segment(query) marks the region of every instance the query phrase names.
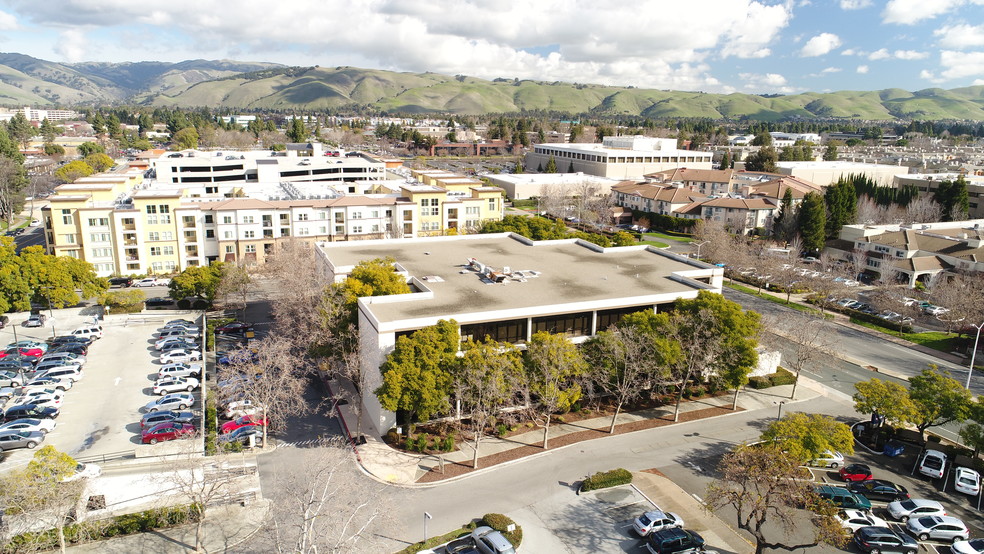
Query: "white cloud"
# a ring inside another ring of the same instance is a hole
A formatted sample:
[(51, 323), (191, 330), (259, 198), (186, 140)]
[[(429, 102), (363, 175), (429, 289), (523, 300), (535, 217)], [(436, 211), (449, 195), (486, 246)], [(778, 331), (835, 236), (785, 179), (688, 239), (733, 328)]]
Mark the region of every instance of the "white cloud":
[(933, 34), (942, 38), (938, 41), (939, 46), (946, 48), (961, 49), (984, 46), (984, 25), (977, 25), (960, 24), (956, 25), (948, 25), (935, 30)]
[(841, 72), (842, 70), (841, 68), (833, 67), (828, 67), (820, 71), (821, 74), (829, 74)]
[(926, 70), (922, 70), (919, 75), (921, 79), (927, 80), (935, 84), (939, 84), (944, 83), (945, 79), (936, 76), (932, 71)]
[(942, 51), (940, 54), (940, 65), (942, 69), (939, 76), (943, 79), (948, 80), (984, 75), (984, 51), (978, 52)]
[(846, 49), (841, 51), (840, 54), (844, 56), (862, 55), (864, 54), (860, 51), (859, 51), (852, 48), (850, 49)]
[(868, 59), (873, 61), (878, 60), (887, 59), (891, 57), (891, 55), (886, 48), (882, 48), (868, 55)]
[(869, 66), (865, 65), (860, 65), (856, 68), (856, 72), (859, 74), (867, 74), (869, 71)]
[(55, 52), (69, 62), (79, 62), (84, 60), (87, 50), (87, 41), (83, 32), (78, 29), (67, 29), (60, 33), (58, 41), (55, 46)]
[[(968, 0), (889, 0), (882, 13), (883, 23), (890, 23), (912, 25), (926, 19), (931, 19), (948, 12), (968, 2)], [(980, 0), (969, 0), (970, 3), (978, 3)]]
[(841, 45), (841, 40), (837, 35), (830, 33), (822, 33), (808, 40), (801, 50), (800, 55), (806, 57), (820, 56), (828, 53)]
[(744, 81), (743, 88), (749, 92), (762, 93), (781, 93), (785, 94), (792, 93), (799, 91), (800, 89), (787, 85), (787, 80), (784, 76), (774, 73), (761, 74), (749, 73), (739, 73), (739, 78)]
[(842, 10), (856, 10), (866, 8), (872, 5), (872, 0), (840, 0), (839, 4)]
[(9, 13), (0, 10), (0, 31), (11, 31), (20, 29), (20, 26), (15, 16)]
[(924, 59), (928, 57), (928, 53), (911, 50), (896, 50), (892, 52), (888, 51), (885, 47), (869, 54), (868, 55), (868, 59), (873, 61), (887, 59), (912, 60)]
[(977, 86), (984, 85), (984, 79), (976, 79), (970, 84), (973, 86)]

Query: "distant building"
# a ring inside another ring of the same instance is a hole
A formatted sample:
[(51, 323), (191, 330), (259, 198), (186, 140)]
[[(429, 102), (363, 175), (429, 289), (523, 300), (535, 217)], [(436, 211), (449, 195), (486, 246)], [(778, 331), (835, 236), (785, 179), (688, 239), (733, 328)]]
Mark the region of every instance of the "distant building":
[(602, 143), (537, 144), (524, 160), (524, 167), (543, 171), (552, 157), (559, 172), (579, 172), (619, 180), (631, 179), (640, 180), (647, 174), (675, 168), (711, 169), (713, 153), (709, 152), (682, 150), (676, 148), (676, 139), (655, 138), (640, 136), (624, 136), (620, 137), (605, 137)]
[(962, 175), (967, 184), (969, 207), (969, 217), (973, 219), (984, 218), (984, 175), (953, 173), (939, 173), (935, 174), (916, 174), (896, 175), (894, 182), (895, 188), (901, 188), (907, 185), (915, 186), (923, 194), (932, 194), (938, 189), (941, 182), (947, 180), (954, 181)]
[(778, 161), (776, 172), (780, 174), (793, 176), (810, 182), (820, 186), (825, 187), (836, 182), (842, 178), (847, 178), (853, 175), (864, 175), (880, 186), (891, 186), (896, 175), (903, 175), (908, 173), (908, 168), (901, 166), (854, 162), (840, 160), (836, 161)]
[(566, 191), (572, 195), (580, 188), (586, 185), (595, 187), (599, 190), (599, 194), (609, 194), (614, 186), (621, 181), (582, 173), (523, 173), (521, 174), (494, 174), (485, 176), (491, 184), (505, 190), (507, 197), (514, 200), (524, 200), (542, 196), (545, 190), (553, 188)]

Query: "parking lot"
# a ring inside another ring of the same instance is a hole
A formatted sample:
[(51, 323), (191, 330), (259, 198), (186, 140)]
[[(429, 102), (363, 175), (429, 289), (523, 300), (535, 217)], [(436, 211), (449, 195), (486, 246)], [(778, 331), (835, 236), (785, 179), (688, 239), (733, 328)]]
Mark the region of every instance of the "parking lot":
[[(170, 309), (139, 314), (106, 316), (102, 323), (104, 336), (90, 345), (84, 370), (84, 377), (65, 393), (55, 429), (46, 436), (44, 442), (76, 457), (98, 462), (98, 458), (153, 454), (166, 449), (167, 443), (152, 446), (141, 444), (140, 425), (143, 407), (157, 396), (152, 395), (153, 384), (160, 366), (154, 346), (154, 334), (166, 320), (190, 316)], [(11, 314), (11, 324), (0, 331), (1, 344), (14, 343), (14, 324), (18, 339), (48, 340), (55, 334), (66, 334), (82, 324), (90, 321), (99, 308), (86, 307), (53, 310), (54, 324), (50, 319), (44, 328), (24, 328), (19, 325), (29, 314)], [(7, 453), (1, 468), (15, 467), (30, 460), (33, 450), (21, 449)], [(202, 409), (200, 396), (196, 390), (195, 412)]]

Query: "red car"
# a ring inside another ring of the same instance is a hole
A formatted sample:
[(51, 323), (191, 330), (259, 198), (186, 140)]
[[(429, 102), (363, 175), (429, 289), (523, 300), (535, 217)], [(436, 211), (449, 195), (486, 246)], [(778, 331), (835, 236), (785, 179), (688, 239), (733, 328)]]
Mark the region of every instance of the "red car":
[(194, 425), (171, 422), (166, 422), (155, 426), (142, 432), (142, 442), (146, 444), (155, 444), (161, 441), (170, 440), (194, 435), (196, 432)]
[(0, 360), (8, 356), (15, 356), (19, 354), (23, 356), (29, 356), (38, 359), (46, 353), (42, 349), (38, 348), (19, 348), (16, 347), (12, 348), (8, 348), (0, 352)]
[(236, 419), (222, 424), (220, 429), (222, 434), (230, 433), (242, 427), (254, 425), (257, 426), (264, 426), (268, 425), (268, 420), (259, 415), (250, 414), (242, 416)]
[(841, 468), (838, 473), (842, 479), (847, 482), (864, 481), (871, 480), (873, 477), (870, 467), (864, 464), (851, 464)]

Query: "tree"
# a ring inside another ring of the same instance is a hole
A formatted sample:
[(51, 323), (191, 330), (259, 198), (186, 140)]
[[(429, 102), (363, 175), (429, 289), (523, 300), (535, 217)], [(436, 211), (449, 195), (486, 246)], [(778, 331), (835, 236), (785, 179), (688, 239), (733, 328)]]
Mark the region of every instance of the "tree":
[(7, 131), (10, 137), (20, 145), (26, 149), (28, 147), (31, 140), (35, 135), (35, 129), (27, 119), (22, 111), (17, 111), (7, 125)]
[(750, 144), (753, 146), (768, 147), (773, 146), (773, 139), (771, 135), (768, 131), (763, 130), (757, 133), (754, 137)]
[(909, 223), (929, 223), (941, 221), (943, 214), (943, 210), (941, 206), (928, 195), (921, 195), (911, 201), (905, 208), (905, 220)]
[(779, 241), (785, 242), (791, 239), (795, 235), (796, 217), (795, 209), (793, 206), (793, 196), (792, 189), (787, 186), (780, 203), (780, 208), (777, 215), (773, 219), (772, 229), (774, 238)]
[(82, 142), (77, 148), (79, 155), (84, 158), (96, 153), (105, 153), (105, 148), (97, 142)]
[(513, 171), (514, 174), (520, 174), (525, 172), (525, 168), (524, 167), (521, 159), (517, 161)]
[(190, 149), (194, 149), (198, 147), (199, 137), (197, 130), (193, 127), (185, 127), (175, 132), (172, 136), (172, 141), (180, 150)]
[(774, 173), (776, 171), (778, 159), (778, 154), (774, 148), (770, 146), (765, 146), (758, 151), (749, 155), (745, 161), (745, 169), (749, 171)]
[(553, 156), (550, 156), (547, 163), (546, 167), (544, 171), (546, 173), (557, 173), (557, 168), (556, 163)]
[(731, 158), (729, 152), (725, 151), (723, 155), (720, 163), (720, 167), (722, 170), (727, 169), (731, 167)]
[(169, 290), (169, 296), (176, 301), (188, 298), (201, 298), (210, 304), (215, 300), (222, 277), (224, 262), (215, 262), (208, 266), (191, 266), (171, 278), (168, 286)]
[(825, 237), (826, 213), (823, 198), (818, 193), (812, 192), (806, 195), (799, 207), (798, 214), (798, 224), (805, 251), (815, 253), (823, 249)]
[[(54, 256), (47, 254), (42, 246), (31, 246), (23, 249), (18, 258), (18, 264), (22, 282), (26, 284), (30, 293), (30, 302), (59, 308), (80, 303), (80, 297), (75, 290), (80, 290), (84, 298), (96, 297), (108, 289), (108, 280), (96, 276), (91, 263), (67, 256)], [(28, 309), (21, 298), (8, 297), (8, 303)], [(14, 281), (15, 291), (19, 286), (18, 281)]]
[(969, 209), (969, 200), (966, 181), (963, 175), (959, 175), (956, 180), (947, 180), (941, 181), (933, 194), (933, 200), (940, 204), (944, 221), (954, 221), (966, 219)]
[(416, 421), (429, 419), (432, 415), (447, 409), (452, 380), (452, 370), (457, 361), (456, 357), (459, 341), (458, 326), (454, 320), (441, 320), (435, 325), (423, 328), (408, 336), (398, 337), (394, 349), (388, 356), (380, 368), (383, 383), (374, 391), (383, 409), (395, 412), (401, 410), (407, 412), (407, 422), (411, 427)]
[(548, 449), (549, 428), (553, 413), (568, 411), (580, 398), (583, 391), (578, 380), (587, 372), (587, 365), (580, 351), (565, 335), (548, 333), (540, 331), (534, 334), (528, 342), (525, 359), (525, 382), (524, 393), (534, 417), (542, 419), (544, 428), (543, 449)]
[(849, 180), (842, 179), (827, 187), (824, 192), (824, 201), (827, 211), (825, 226), (827, 239), (833, 239), (838, 236), (842, 227), (847, 224), (853, 222), (856, 217), (857, 207), (857, 196), (854, 186)]
[(386, 486), (368, 478), (351, 463), (351, 453), (346, 445), (335, 440), (318, 448), (300, 449), (291, 454), (294, 459), (290, 470), (275, 474), (269, 495), (273, 500), (270, 512), (271, 524), (264, 528), (250, 546), (256, 546), (255, 551), (297, 554), (337, 554), (385, 550), (385, 530), (393, 525), (392, 514), (393, 495)]
[(405, 277), (397, 273), (394, 266), (395, 261), (392, 257), (367, 260), (359, 263), (349, 274), (345, 282), (345, 289), (349, 296), (349, 301), (354, 303), (357, 298), (368, 296), (379, 296), (397, 294), (406, 294), (412, 292)]
[(927, 428), (944, 425), (951, 422), (961, 422), (966, 420), (971, 413), (973, 394), (967, 389), (963, 388), (962, 384), (950, 377), (949, 372), (939, 372), (936, 365), (930, 364), (929, 368), (923, 370), (920, 374), (909, 379), (910, 383), (909, 397), (916, 409), (917, 416), (914, 422), (922, 437)]
[(87, 177), (93, 174), (93, 168), (83, 161), (79, 160), (75, 160), (55, 170), (55, 176), (63, 183), (71, 183), (82, 177)]
[(877, 378), (855, 383), (856, 392), (853, 396), (855, 410), (862, 414), (877, 414), (885, 419), (890, 425), (903, 426), (914, 422), (918, 416), (917, 408), (910, 398), (908, 390), (900, 384), (881, 380)]
[(830, 323), (822, 317), (804, 314), (800, 312), (790, 312), (770, 320), (766, 327), (775, 333), (788, 338), (792, 352), (787, 352), (783, 361), (785, 367), (792, 370), (796, 378), (789, 398), (794, 399), (800, 376), (804, 370), (819, 369), (822, 365), (823, 361), (831, 352), (834, 342), (830, 329)]
[(66, 152), (63, 146), (57, 144), (49, 143), (50, 144), (45, 144), (43, 148), (45, 155), (55, 157), (63, 156)]
[(220, 301), (222, 306), (227, 309), (243, 310), (243, 319), (245, 319), (245, 312), (248, 302), (248, 298), (253, 288), (253, 281), (249, 267), (238, 264), (224, 264), (221, 268), (221, 277), (216, 292), (216, 296)]
[[(9, 228), (12, 223), (14, 215), (22, 210), (24, 206), (24, 192), (29, 182), (27, 178), (23, 162), (23, 157), (17, 152), (15, 156), (7, 155), (0, 146), (0, 217), (6, 220)], [(0, 132), (0, 143), (4, 142), (1, 130)]]
[[(791, 551), (812, 547), (822, 543), (837, 546), (843, 545), (848, 538), (834, 517), (836, 510), (829, 502), (823, 501), (814, 490), (811, 482), (803, 479), (798, 461), (777, 446), (740, 446), (734, 451), (725, 455), (719, 467), (721, 478), (708, 485), (705, 501), (712, 509), (726, 508), (735, 512), (735, 520), (739, 528), (751, 534), (755, 540), (756, 554), (775, 549)], [(812, 542), (793, 545), (782, 543), (780, 538), (770, 540), (768, 533), (772, 528), (783, 537), (792, 536), (794, 529), (805, 524), (799, 508), (804, 503), (813, 513), (814, 536)]]
[(838, 158), (838, 148), (836, 144), (831, 143), (826, 146), (824, 151), (823, 158), (824, 161), (836, 161)]
[(97, 153), (87, 156), (83, 161), (92, 168), (94, 172), (102, 172), (111, 168), (115, 163), (113, 159), (107, 155), (102, 153)]
[(43, 138), (45, 144), (52, 144), (59, 133), (59, 129), (55, 126), (46, 118), (44, 118), (41, 123), (40, 128), (40, 133)]
[(304, 142), (308, 136), (308, 132), (301, 118), (296, 116), (294, 116), (286, 132), (287, 137), (292, 141), (290, 142), (299, 143)]
[(984, 276), (978, 272), (959, 273), (951, 277), (947, 276), (940, 276), (932, 282), (930, 290), (930, 298), (935, 304), (946, 307), (950, 311), (936, 317), (947, 326), (948, 332), (952, 326), (970, 323), (977, 324), (984, 321)]
[(854, 438), (848, 425), (836, 421), (832, 417), (820, 414), (809, 414), (797, 412), (788, 414), (778, 421), (771, 423), (763, 433), (761, 440), (773, 443), (797, 462), (802, 464), (821, 457), (826, 450), (851, 454), (854, 450)]
[(481, 342), (469, 340), (464, 346), (460, 362), (453, 370), (454, 389), (464, 414), (468, 418), (474, 443), (473, 468), (478, 469), (481, 438), (501, 407), (505, 406), (512, 398), (522, 377), (523, 364), (521, 354), (510, 344), (488, 340)]
[(616, 403), (616, 409), (611, 421), (609, 432), (614, 433), (618, 417), (624, 405), (641, 396), (654, 382), (666, 379), (669, 375), (667, 359), (672, 359), (680, 355), (679, 344), (655, 333), (645, 333), (639, 328), (628, 324), (600, 332), (584, 345), (585, 357), (590, 367), (594, 368), (593, 380), (605, 391), (612, 395)]

